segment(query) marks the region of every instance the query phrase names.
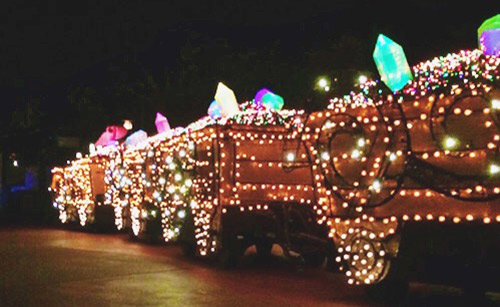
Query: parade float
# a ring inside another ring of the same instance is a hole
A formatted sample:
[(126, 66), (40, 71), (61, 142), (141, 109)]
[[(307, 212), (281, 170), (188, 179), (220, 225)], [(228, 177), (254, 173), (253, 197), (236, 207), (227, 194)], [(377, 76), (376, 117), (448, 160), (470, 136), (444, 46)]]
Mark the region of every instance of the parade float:
[(54, 200), (54, 207), (58, 210), (59, 218), (62, 223), (76, 222), (83, 226), (96, 223), (96, 212), (103, 203), (102, 195), (105, 193), (104, 178), (105, 170), (109, 167), (108, 160), (104, 157), (99, 157), (86, 157), (69, 162), (67, 166), (63, 168), (57, 167), (52, 170), (53, 178), (51, 188)]
[[(408, 225), (421, 224), (445, 227), (464, 225), (478, 225), (497, 232), (500, 221), (500, 132), (499, 15), (485, 22), (478, 31), (480, 49), (447, 54), (410, 67), (401, 46), (384, 35), (379, 36), (373, 55), (381, 80), (366, 80), (348, 95), (332, 99), (325, 110), (309, 113), (299, 110), (285, 110), (283, 98), (267, 89), (260, 90), (252, 101), (238, 104), (233, 91), (220, 82), (207, 116), (183, 128), (170, 129), (165, 117), (157, 117), (158, 134), (152, 137), (141, 136), (130, 142), (124, 142), (105, 154), (99, 153), (72, 162), (66, 167), (53, 169), (55, 203), (62, 222), (79, 217), (81, 225), (91, 222), (98, 193), (105, 195), (103, 205), (113, 207), (117, 229), (128, 228), (135, 237), (159, 228), (165, 242), (180, 241), (190, 251), (202, 257), (216, 257), (230, 264), (249, 246), (255, 245), (258, 254), (269, 254), (274, 243), (280, 245), (287, 256), (313, 263), (321, 262), (325, 256), (338, 263), (350, 284), (378, 284), (391, 272), (391, 267), (400, 252), (401, 237)], [(98, 189), (91, 179), (91, 165), (100, 165), (105, 174)]]

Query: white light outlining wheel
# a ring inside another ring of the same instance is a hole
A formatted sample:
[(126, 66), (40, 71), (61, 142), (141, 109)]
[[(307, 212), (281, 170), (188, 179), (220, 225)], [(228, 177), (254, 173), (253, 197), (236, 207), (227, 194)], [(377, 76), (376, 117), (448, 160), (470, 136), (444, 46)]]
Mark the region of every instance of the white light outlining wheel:
[(337, 249), (340, 255), (338, 259), (343, 265), (343, 269), (346, 275), (349, 279), (349, 283), (358, 285), (363, 284), (374, 284), (383, 280), (389, 271), (390, 265), (390, 261), (385, 242), (377, 239), (372, 232), (361, 228), (355, 228), (347, 237), (343, 245)]

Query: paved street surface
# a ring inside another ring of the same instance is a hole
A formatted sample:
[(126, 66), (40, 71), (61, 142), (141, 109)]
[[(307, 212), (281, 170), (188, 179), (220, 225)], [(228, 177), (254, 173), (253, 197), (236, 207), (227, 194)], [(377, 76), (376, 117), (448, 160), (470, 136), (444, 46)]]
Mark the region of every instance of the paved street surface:
[[(299, 268), (277, 256), (261, 264), (251, 255), (245, 256), (237, 268), (230, 270), (216, 269), (213, 264), (200, 260), (184, 258), (178, 246), (154, 246), (131, 241), (124, 234), (95, 234), (69, 230), (38, 228), (0, 228), (0, 306), (159, 306), (380, 306), (384, 304), (370, 299), (361, 288), (347, 286), (343, 276), (311, 268)], [(452, 287), (412, 283), (409, 297), (404, 304), (412, 306), (465, 306), (461, 290)], [(500, 304), (500, 294), (489, 293), (487, 305)]]

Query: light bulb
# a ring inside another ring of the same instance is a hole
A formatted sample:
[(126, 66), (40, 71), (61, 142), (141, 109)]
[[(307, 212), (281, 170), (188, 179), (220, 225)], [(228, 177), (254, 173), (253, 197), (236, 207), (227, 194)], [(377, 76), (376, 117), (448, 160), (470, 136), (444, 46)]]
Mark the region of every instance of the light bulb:
[(182, 179), (182, 175), (180, 173), (176, 173), (174, 177), (175, 182), (176, 181), (180, 181)]
[(320, 78), (322, 79), (318, 80), (318, 86), (322, 88), (324, 88), (328, 85), (328, 81), (324, 78)]
[(366, 143), (366, 140), (363, 138), (359, 138), (361, 139), (358, 139), (357, 143), (358, 147), (364, 147)]
[(360, 151), (357, 149), (356, 149), (352, 151), (351, 157), (354, 159), (358, 159), (360, 156)]
[(458, 140), (456, 138), (448, 136), (448, 137), (445, 138), (444, 143), (444, 147), (447, 149), (451, 149), (455, 148), (458, 144)]
[(382, 183), (377, 179), (373, 181), (372, 185), (371, 185), (374, 190), (380, 190), (382, 187)]
[(492, 108), (495, 109), (500, 109), (500, 99), (493, 99), (491, 102)]
[(500, 171), (500, 166), (496, 164), (491, 164), (489, 169), (489, 173), (492, 175), (498, 174)]
[(133, 129), (133, 125), (131, 121), (129, 120), (125, 120), (123, 124), (123, 127), (127, 130), (129, 131)]

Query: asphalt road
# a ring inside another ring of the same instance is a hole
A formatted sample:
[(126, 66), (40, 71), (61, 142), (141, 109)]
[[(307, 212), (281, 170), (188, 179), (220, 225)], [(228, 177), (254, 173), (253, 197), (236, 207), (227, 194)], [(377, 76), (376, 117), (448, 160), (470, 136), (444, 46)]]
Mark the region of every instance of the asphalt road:
[[(131, 241), (124, 234), (97, 234), (68, 230), (42, 228), (0, 227), (0, 306), (324, 306), (381, 306), (385, 304), (368, 297), (363, 288), (347, 286), (342, 274), (330, 273), (320, 269), (299, 267), (278, 256), (263, 262), (250, 255), (245, 256), (237, 268), (230, 270), (216, 269), (212, 263), (201, 260), (184, 258), (178, 246), (150, 245)], [(409, 296), (403, 304), (413, 306), (468, 306), (460, 289), (446, 286), (412, 283)], [(474, 305), (500, 305), (500, 293), (488, 293), (487, 300)]]

